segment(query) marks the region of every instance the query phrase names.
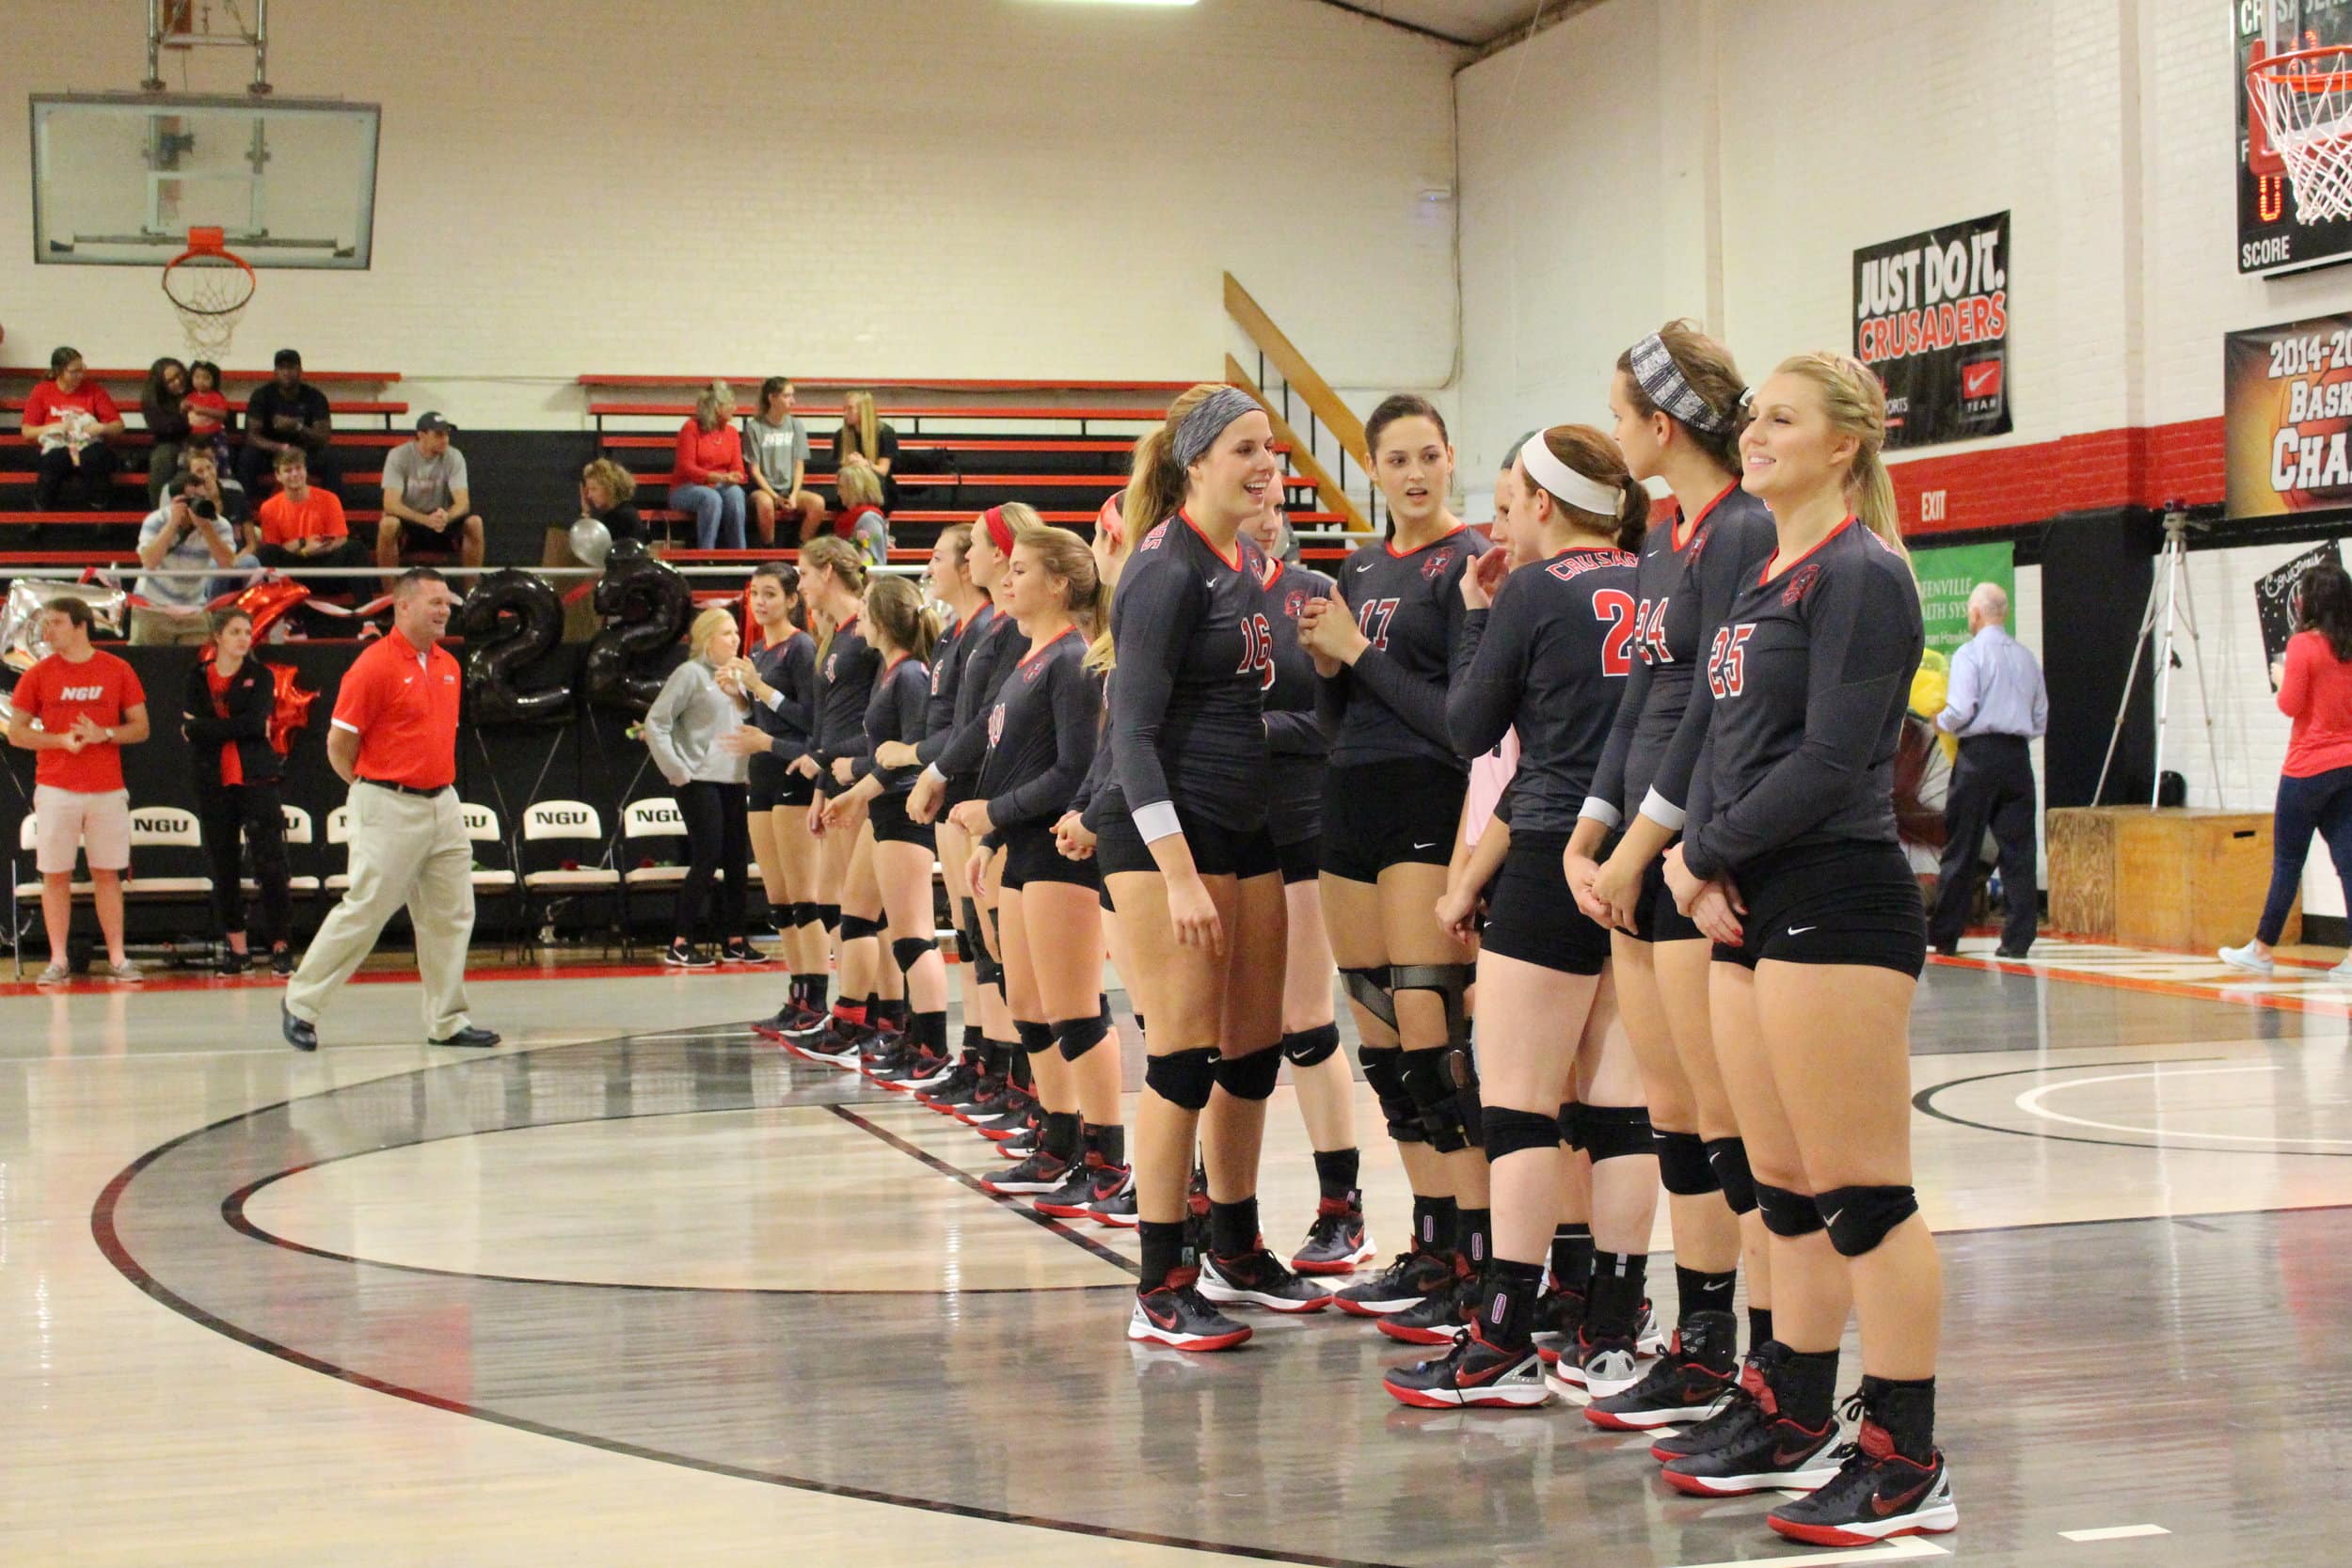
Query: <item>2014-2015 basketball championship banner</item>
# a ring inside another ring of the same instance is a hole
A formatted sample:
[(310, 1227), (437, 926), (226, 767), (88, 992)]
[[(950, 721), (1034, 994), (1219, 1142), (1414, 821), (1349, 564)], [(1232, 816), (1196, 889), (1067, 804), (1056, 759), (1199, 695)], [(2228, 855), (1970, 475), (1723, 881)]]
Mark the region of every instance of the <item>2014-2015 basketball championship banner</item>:
[(2352, 506), (2352, 315), (2318, 318), (2232, 333), (2225, 338), (2226, 508), (2232, 519), (2255, 518)]
[(2013, 427), (2006, 380), (2010, 304), (2007, 284), (2011, 217), (2008, 212), (1944, 226), (1854, 252), (1855, 356), (1878, 372), (1887, 394), (1887, 448), (1906, 449), (2007, 433)]

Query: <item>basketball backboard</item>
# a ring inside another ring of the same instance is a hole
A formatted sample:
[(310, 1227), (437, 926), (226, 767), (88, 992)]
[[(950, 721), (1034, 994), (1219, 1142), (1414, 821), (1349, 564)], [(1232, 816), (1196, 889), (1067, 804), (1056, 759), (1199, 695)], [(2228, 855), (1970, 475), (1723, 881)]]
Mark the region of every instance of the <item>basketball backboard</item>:
[[(2352, 260), (2352, 219), (2313, 215), (2309, 198), (2298, 204), (2293, 178), (2251, 106), (2246, 73), (2260, 61), (2299, 50), (2352, 45), (2352, 0), (2222, 0), (2230, 11), (2234, 48), (2239, 272), (2266, 274), (2297, 270)], [(2309, 98), (2297, 100), (2297, 106), (2322, 106)]]
[(162, 266), (181, 251), (192, 228), (219, 228), (230, 246), (256, 267), (364, 269), (370, 265), (379, 108), (340, 102), (154, 94), (37, 95), (31, 100), (35, 261), (41, 263)]

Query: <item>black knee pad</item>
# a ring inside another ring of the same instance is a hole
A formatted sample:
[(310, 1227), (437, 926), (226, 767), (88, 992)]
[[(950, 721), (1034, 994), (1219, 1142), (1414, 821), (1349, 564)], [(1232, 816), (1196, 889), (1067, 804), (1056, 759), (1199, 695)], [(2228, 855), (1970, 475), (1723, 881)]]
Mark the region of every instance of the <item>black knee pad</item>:
[(1405, 1086), (1403, 1073), (1403, 1052), (1398, 1048), (1362, 1047), (1359, 1053), (1367, 1084), (1375, 1094), (1392, 1141), (1400, 1144), (1426, 1142), (1415, 1107)]
[(1656, 1154), (1657, 1145), (1645, 1106), (1595, 1106), (1587, 1104), (1579, 1106), (1578, 1120), (1582, 1145), (1595, 1164), (1613, 1159)]
[(1280, 1046), (1281, 1054), (1296, 1067), (1307, 1068), (1318, 1065), (1334, 1054), (1340, 1046), (1340, 1034), (1335, 1022), (1309, 1030), (1286, 1033)]
[(1107, 1022), (1098, 1016), (1057, 1022), (1051, 1026), (1058, 1049), (1065, 1061), (1076, 1062), (1104, 1040), (1108, 1033)]
[(1756, 1181), (1755, 1194), (1768, 1231), (1784, 1238), (1799, 1238), (1822, 1230), (1825, 1225), (1814, 1196)]
[(1216, 1065), (1216, 1083), (1235, 1098), (1262, 1102), (1273, 1093), (1283, 1058), (1280, 1050), (1274, 1048), (1263, 1048), (1241, 1056), (1219, 1056)]
[(1696, 1196), (1719, 1190), (1719, 1183), (1709, 1163), (1708, 1148), (1694, 1132), (1659, 1132), (1655, 1133), (1661, 1182), (1666, 1192), (1677, 1196)]
[(975, 977), (981, 987), (993, 990), (1000, 990), (1003, 982), (1003, 969), (999, 961), (983, 951), (974, 960)]
[(1395, 994), (1409, 990), (1436, 991), (1441, 998), (1445, 1008), (1448, 1044), (1456, 1049), (1467, 1049), (1470, 1039), (1469, 1020), (1465, 1001), (1468, 990), (1475, 978), (1474, 966), (1464, 964), (1431, 964), (1427, 965), (1392, 965), (1389, 972), (1391, 991)]
[(822, 911), (819, 906), (812, 902), (798, 902), (789, 906), (788, 918), (790, 924), (797, 928), (822, 923)]
[(958, 961), (968, 966), (975, 962), (976, 951), (969, 929), (960, 927), (956, 930), (956, 950)]
[(841, 913), (838, 904), (818, 904), (814, 906), (819, 921), (829, 932), (836, 930), (841, 923)]
[(1758, 1206), (1757, 1190), (1751, 1172), (1742, 1138), (1708, 1139), (1704, 1146), (1708, 1164), (1729, 1207), (1735, 1214), (1743, 1215), (1755, 1212)]
[(1455, 1053), (1447, 1049), (1402, 1052), (1403, 1083), (1427, 1141), (1438, 1152), (1451, 1153), (1470, 1146), (1470, 1131), (1450, 1060)]
[(1056, 1035), (1053, 1026), (1045, 1022), (1016, 1021), (1014, 1025), (1021, 1048), (1026, 1053), (1033, 1056), (1056, 1049)]
[(1579, 1118), (1579, 1108), (1574, 1102), (1562, 1104), (1557, 1115), (1557, 1121), (1563, 1144), (1570, 1150), (1582, 1149), (1581, 1130)]
[(1530, 1149), (1550, 1149), (1562, 1147), (1561, 1128), (1556, 1117), (1488, 1104), (1482, 1111), (1483, 1146), (1490, 1162), (1499, 1161), (1507, 1155)]
[(1860, 1258), (1876, 1249), (1891, 1231), (1919, 1212), (1915, 1190), (1910, 1184), (1840, 1187), (1819, 1195), (1814, 1200), (1836, 1250), (1845, 1258)]
[(909, 973), (921, 958), (936, 950), (936, 939), (914, 938), (896, 939), (890, 943), (893, 959), (902, 973)]
[(1196, 1113), (1206, 1106), (1216, 1080), (1217, 1053), (1213, 1049), (1204, 1047), (1176, 1051), (1147, 1058), (1145, 1085), (1174, 1105)]
[(1393, 1003), (1389, 988), (1390, 971), (1386, 966), (1364, 968), (1340, 970), (1345, 993), (1368, 1013), (1393, 1031), (1396, 1025)]
[(839, 917), (839, 932), (843, 942), (879, 936), (883, 928), (882, 922), (858, 915), (843, 914)]

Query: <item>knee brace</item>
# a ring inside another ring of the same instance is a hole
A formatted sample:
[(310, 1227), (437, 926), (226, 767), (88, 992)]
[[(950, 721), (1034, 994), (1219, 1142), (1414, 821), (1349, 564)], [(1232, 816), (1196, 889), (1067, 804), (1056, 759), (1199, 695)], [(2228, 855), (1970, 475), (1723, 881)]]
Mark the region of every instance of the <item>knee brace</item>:
[(1483, 1108), (1482, 1132), (1484, 1148), (1490, 1163), (1523, 1150), (1558, 1148), (1563, 1144), (1558, 1117), (1505, 1107), (1487, 1105)]
[(1695, 1133), (1676, 1132), (1655, 1132), (1661, 1183), (1668, 1194), (1679, 1196), (1696, 1196), (1719, 1190), (1719, 1182), (1710, 1165), (1708, 1148)]
[(842, 914), (839, 918), (839, 932), (843, 942), (879, 936), (883, 927), (880, 921), (851, 914)]
[(1067, 1062), (1076, 1062), (1102, 1042), (1108, 1034), (1107, 1021), (1099, 1016), (1059, 1022), (1050, 1026), (1060, 1053)]
[(1465, 1050), (1470, 1044), (1470, 1026), (1465, 1003), (1466, 992), (1474, 979), (1474, 967), (1467, 964), (1432, 964), (1424, 965), (1392, 965), (1389, 973), (1391, 993), (1412, 990), (1434, 991), (1441, 997), (1445, 1010), (1448, 1046)]
[(790, 925), (797, 928), (822, 923), (820, 906), (811, 902), (795, 902), (788, 907), (787, 917)]
[(1341, 969), (1343, 986), (1349, 997), (1369, 1014), (1393, 1031), (1396, 1025), (1393, 1003), (1389, 988), (1390, 969), (1382, 967)]
[(1755, 1212), (1758, 1208), (1757, 1190), (1751, 1172), (1742, 1138), (1708, 1139), (1704, 1145), (1707, 1160), (1730, 1209), (1738, 1216)]
[(981, 987), (993, 990), (1001, 990), (1003, 979), (1003, 969), (999, 961), (982, 950), (974, 960), (975, 977)]
[(936, 950), (936, 939), (913, 937), (894, 940), (890, 944), (893, 959), (902, 973), (909, 973), (921, 958)]
[(1340, 1035), (1336, 1023), (1328, 1023), (1311, 1030), (1285, 1033), (1280, 1045), (1280, 1053), (1295, 1067), (1308, 1068), (1318, 1065), (1334, 1054), (1340, 1045)]
[(838, 904), (818, 904), (813, 906), (819, 921), (829, 932), (836, 930), (842, 919)]
[[(1476, 1080), (1467, 1053), (1445, 1049), (1402, 1052), (1404, 1085), (1427, 1141), (1438, 1152), (1451, 1153), (1473, 1145), (1472, 1130), (1480, 1116), (1475, 1095)], [(1469, 1072), (1468, 1097), (1463, 1093), (1462, 1073)]]
[(1918, 1212), (1915, 1189), (1908, 1184), (1840, 1187), (1819, 1195), (1815, 1201), (1835, 1248), (1843, 1258), (1859, 1258), (1878, 1248), (1891, 1231)]
[(1562, 1104), (1556, 1117), (1563, 1145), (1571, 1151), (1582, 1149), (1581, 1131), (1578, 1114), (1580, 1109), (1574, 1102)]
[(1359, 1054), (1367, 1085), (1373, 1089), (1382, 1111), (1391, 1140), (1399, 1144), (1426, 1142), (1415, 1107), (1404, 1083), (1403, 1052), (1397, 1048), (1363, 1047)]
[(1767, 1228), (1774, 1235), (1790, 1239), (1803, 1237), (1823, 1229), (1824, 1222), (1815, 1198), (1811, 1196), (1759, 1182), (1754, 1184), (1755, 1194)]
[(1236, 1099), (1262, 1102), (1273, 1093), (1283, 1057), (1279, 1049), (1263, 1048), (1242, 1055), (1219, 1057), (1216, 1064), (1215, 1082)]
[(1583, 1146), (1596, 1164), (1608, 1160), (1655, 1154), (1658, 1148), (1645, 1106), (1595, 1106), (1587, 1104), (1579, 1106), (1578, 1120)]
[(1014, 1025), (1021, 1049), (1025, 1053), (1033, 1056), (1054, 1049), (1056, 1045), (1055, 1030), (1052, 1025), (1042, 1022), (1016, 1021)]
[(1145, 1074), (1145, 1085), (1166, 1101), (1188, 1111), (1199, 1113), (1207, 1103), (1216, 1082), (1217, 1054), (1214, 1049), (1201, 1046), (1148, 1057)]

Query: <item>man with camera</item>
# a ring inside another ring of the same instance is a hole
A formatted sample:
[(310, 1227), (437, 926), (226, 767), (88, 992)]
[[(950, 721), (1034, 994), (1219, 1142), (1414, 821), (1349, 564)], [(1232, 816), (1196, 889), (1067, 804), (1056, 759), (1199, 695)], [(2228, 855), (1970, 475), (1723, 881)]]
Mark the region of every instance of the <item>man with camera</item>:
[(255, 556), (238, 553), (234, 525), (221, 515), (218, 494), (192, 475), (179, 480), (162, 506), (143, 519), (137, 549), (145, 570), (135, 589), (144, 603), (132, 606), (130, 641), (138, 645), (203, 643), (208, 638), (207, 603), (220, 593), (233, 592), (240, 582), (220, 576), (257, 567)]

